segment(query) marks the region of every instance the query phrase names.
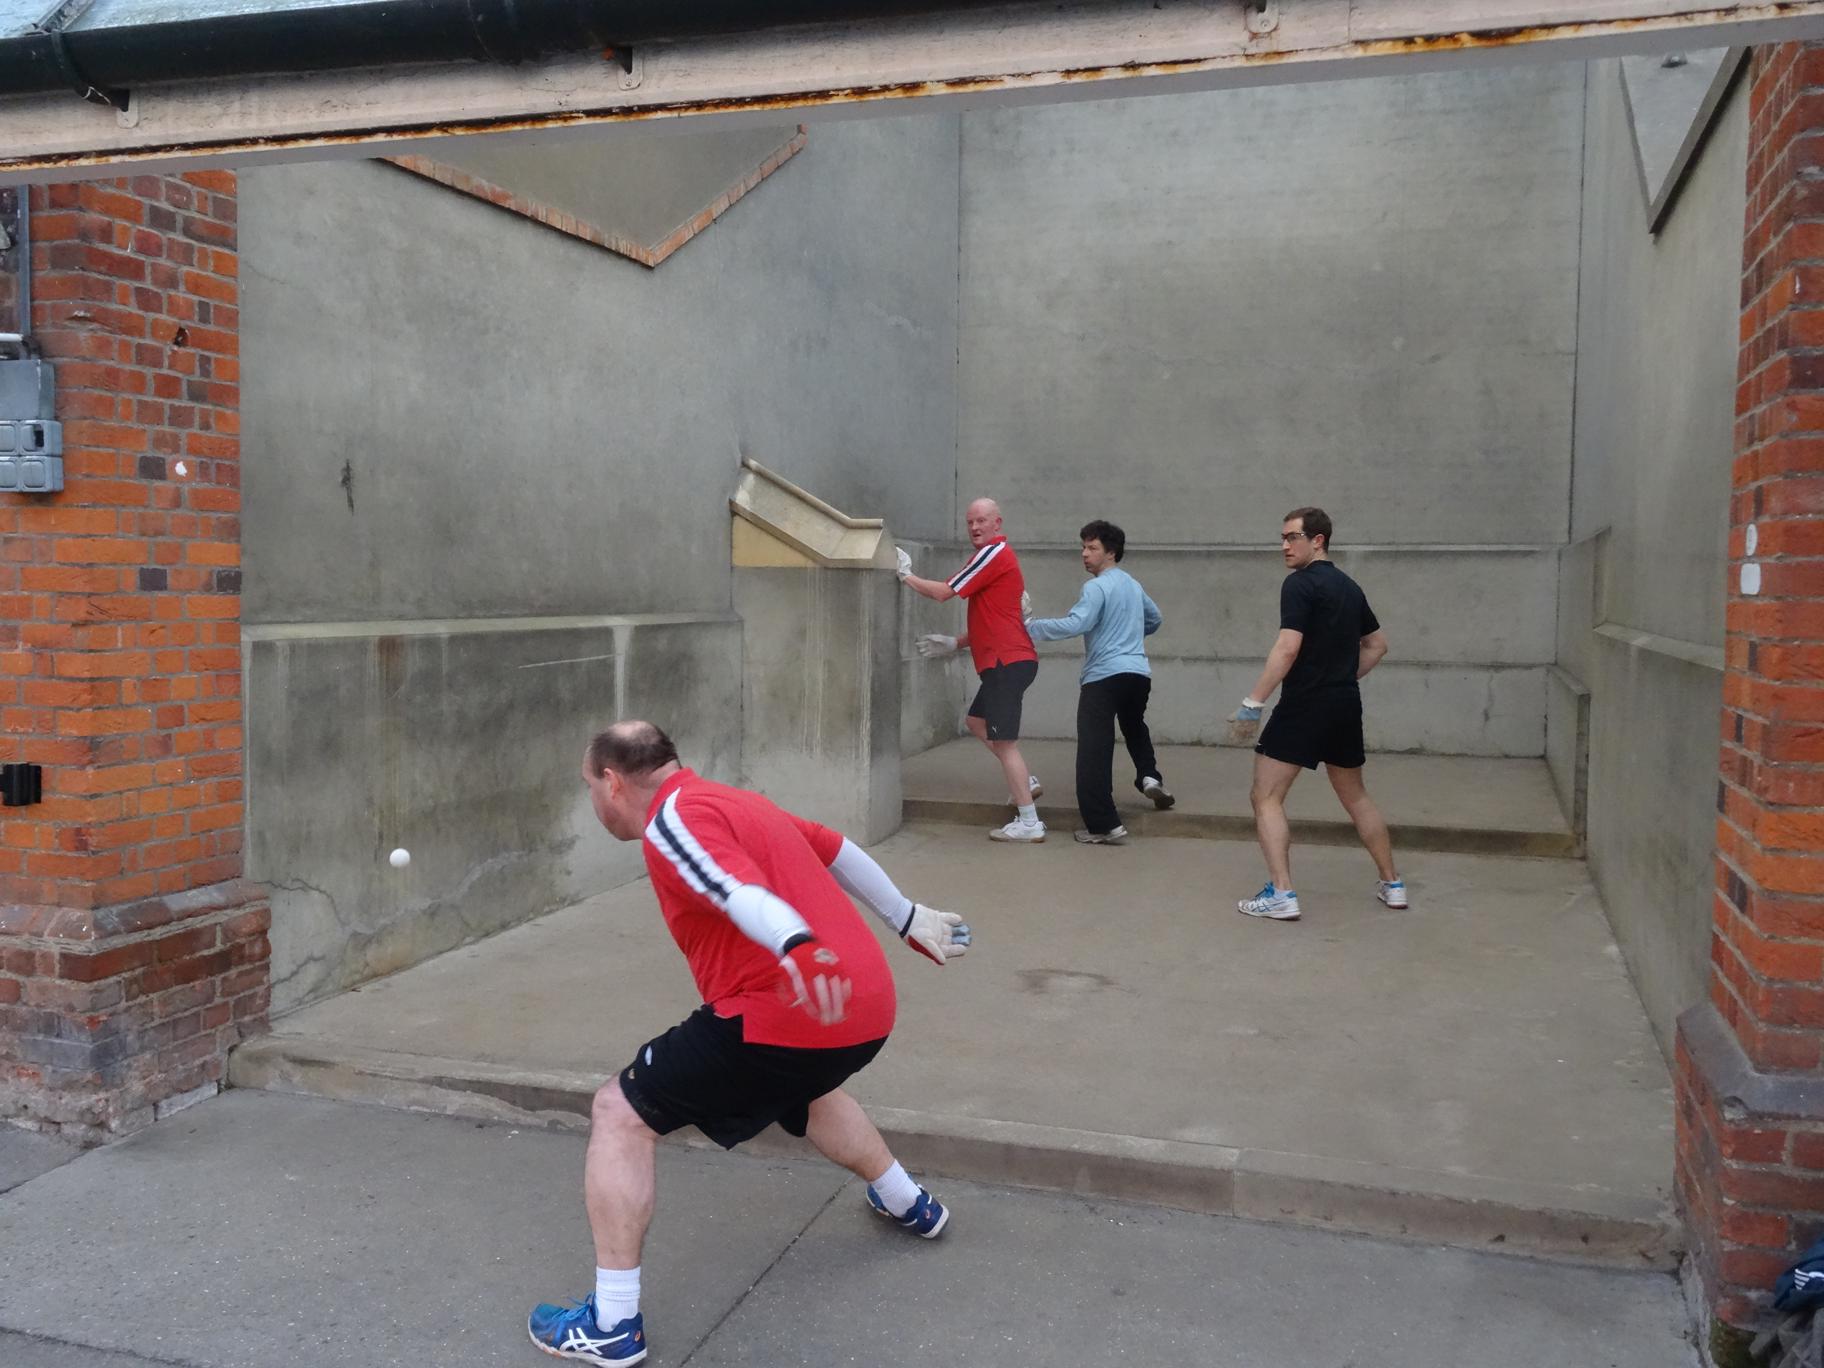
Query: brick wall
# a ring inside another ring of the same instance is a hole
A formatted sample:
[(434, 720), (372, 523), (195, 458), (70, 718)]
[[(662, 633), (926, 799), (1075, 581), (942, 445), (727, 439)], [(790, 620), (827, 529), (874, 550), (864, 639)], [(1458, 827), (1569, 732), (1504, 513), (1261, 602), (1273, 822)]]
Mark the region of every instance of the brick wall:
[(1744, 1327), (1764, 1313), (1772, 1281), (1798, 1250), (1824, 1232), (1824, 889), (1824, 47), (1788, 45), (1759, 49), (1753, 56), (1739, 374), (1730, 549), (1710, 1003), (1683, 1016), (1677, 1055), (1679, 1193), (1686, 1211), (1698, 1270), (1720, 1320)]
[(257, 890), (241, 882), (243, 740), (239, 638), (240, 552), (238, 307), (235, 176), (216, 171), (32, 189), (33, 335), (57, 369), (57, 416), (64, 422), (66, 490), (59, 496), (0, 495), (0, 757), (44, 766), (43, 805), (0, 810), (0, 1114), (94, 1136), (144, 1120), (159, 1101), (219, 1084), (226, 1049), (266, 1017), (268, 914)]

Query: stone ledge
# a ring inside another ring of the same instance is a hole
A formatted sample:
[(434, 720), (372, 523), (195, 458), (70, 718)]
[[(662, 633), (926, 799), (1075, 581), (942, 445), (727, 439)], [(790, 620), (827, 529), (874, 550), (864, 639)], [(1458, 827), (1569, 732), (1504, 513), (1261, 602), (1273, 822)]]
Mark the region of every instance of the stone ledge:
[(246, 879), (237, 879), (99, 909), (76, 909), (44, 904), (10, 904), (0, 907), (0, 937), (61, 942), (92, 942), (137, 936), (164, 930), (170, 926), (267, 900), (263, 889)]
[(1732, 1032), (1708, 1002), (1688, 1009), (1677, 1018), (1677, 1027), (1692, 1060), (1702, 1074), (1721, 1108), (1740, 1108), (1755, 1119), (1824, 1120), (1824, 1072), (1786, 1073), (1757, 1071)]

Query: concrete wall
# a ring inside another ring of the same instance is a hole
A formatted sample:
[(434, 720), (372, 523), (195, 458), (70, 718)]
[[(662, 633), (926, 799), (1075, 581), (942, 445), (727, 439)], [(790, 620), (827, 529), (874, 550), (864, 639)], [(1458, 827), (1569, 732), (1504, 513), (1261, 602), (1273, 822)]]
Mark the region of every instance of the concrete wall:
[[(596, 823), (580, 775), (581, 748), (599, 721), (627, 714), (677, 718), (675, 739), (693, 764), (712, 774), (734, 776), (740, 764), (740, 623), (680, 617), (248, 627), (244, 646), (249, 710), (248, 807), (249, 875), (272, 887), (273, 1001), (279, 1010), (393, 970), (644, 873), (638, 847), (616, 843)], [(413, 854), (406, 870), (389, 867), (387, 853), (401, 845)]]
[[(283, 1009), (633, 876), (638, 863), (587, 822), (576, 765), (588, 733), (620, 712), (643, 712), (675, 731), (689, 761), (724, 779), (741, 775), (741, 630), (732, 613), (728, 498), (744, 451), (848, 511), (889, 517), (895, 530), (948, 532), (954, 517), (958, 124), (948, 116), (819, 126), (803, 151), (655, 271), (381, 163), (323, 163), (247, 170), (240, 185), (251, 872), (274, 887), (274, 1006)], [(403, 878), (381, 863), (394, 843), (416, 853)]]
[[(1154, 706), (1165, 740), (1208, 741), (1256, 673), (1277, 626), (1277, 527), (1288, 506), (1316, 501), (1338, 521), (1339, 560), (1365, 583), (1394, 647), (1369, 689), (1371, 743), (1383, 748), (1536, 756), (1544, 749), (1545, 676), (1554, 659), (1555, 559), (1569, 516), (1583, 72), (1579, 65), (1523, 68), (966, 114), (964, 119), (959, 495), (995, 494), (1049, 614), (1076, 595), (1075, 531), (1089, 516), (1109, 516), (1129, 531), (1133, 567), (1166, 612)], [(1042, 669), (1032, 716), (1039, 734), (1072, 730), (1074, 672)]]
[(1737, 86), (1658, 237), (1649, 235), (1617, 65), (1605, 61), (1589, 67), (1572, 543), (1563, 556), (1558, 659), (1590, 692), (1588, 858), (1656, 1031), (1669, 1051), (1675, 1013), (1703, 998), (1710, 931), (1725, 572), (1745, 189), (1746, 91)]

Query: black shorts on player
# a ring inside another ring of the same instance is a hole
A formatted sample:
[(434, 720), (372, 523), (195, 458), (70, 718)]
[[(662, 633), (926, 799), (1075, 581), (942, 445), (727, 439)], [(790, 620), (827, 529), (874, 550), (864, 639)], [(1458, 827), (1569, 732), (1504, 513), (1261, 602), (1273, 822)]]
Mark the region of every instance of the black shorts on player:
[(1019, 739), (1024, 694), (1037, 677), (1037, 661), (1025, 660), (987, 668), (980, 673), (980, 686), (968, 711), (969, 716), (982, 718), (986, 725), (987, 740), (1010, 741)]
[(740, 1017), (722, 1018), (705, 1004), (680, 1024), (644, 1045), (619, 1076), (623, 1095), (642, 1120), (660, 1136), (692, 1124), (721, 1147), (731, 1149), (776, 1123), (795, 1137), (806, 1135), (809, 1103), (837, 1089), (878, 1054), (886, 1039), (821, 1050), (746, 1043)]
[(1313, 691), (1281, 702), (1272, 712), (1254, 749), (1271, 759), (1315, 770), (1320, 763), (1339, 768), (1361, 768), (1365, 763), (1362, 702), (1358, 688)]

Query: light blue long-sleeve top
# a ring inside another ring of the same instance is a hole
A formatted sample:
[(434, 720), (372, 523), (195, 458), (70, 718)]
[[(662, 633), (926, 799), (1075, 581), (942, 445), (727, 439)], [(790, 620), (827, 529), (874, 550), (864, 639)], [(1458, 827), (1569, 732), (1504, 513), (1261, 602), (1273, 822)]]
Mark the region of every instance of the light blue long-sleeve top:
[(1079, 600), (1066, 617), (1046, 619), (1034, 618), (1027, 622), (1027, 630), (1034, 641), (1060, 640), (1083, 634), (1086, 641), (1086, 654), (1079, 681), (1085, 685), (1123, 673), (1151, 676), (1142, 638), (1159, 630), (1163, 616), (1138, 581), (1117, 566), (1111, 566), (1086, 582)]

